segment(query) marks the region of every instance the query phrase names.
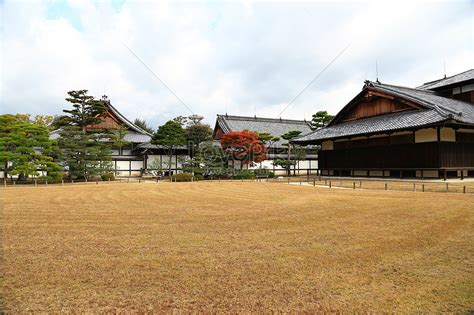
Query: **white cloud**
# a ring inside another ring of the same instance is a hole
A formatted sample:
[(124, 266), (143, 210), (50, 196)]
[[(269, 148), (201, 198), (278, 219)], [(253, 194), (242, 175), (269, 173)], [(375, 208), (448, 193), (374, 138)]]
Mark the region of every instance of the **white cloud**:
[[(105, 92), (122, 112), (131, 119), (137, 117), (146, 118), (153, 126), (188, 111), (127, 50), (122, 43), (128, 46), (197, 113), (204, 115), (211, 125), (216, 113), (224, 113), (275, 117), (298, 92), (343, 48), (350, 43), (350, 48), (292, 105), (284, 113), (282, 117), (308, 119), (314, 111), (327, 109), (334, 114), (359, 91), (365, 79), (375, 79), (375, 60), (378, 60), (381, 81), (412, 86), (441, 77), (445, 59), (449, 75), (473, 67), (473, 3), (468, 1), (449, 3), (388, 3), (384, 2), (350, 3), (305, 2), (297, 3), (245, 1), (241, 3), (224, 2), (220, 3), (187, 2), (181, 3), (127, 1), (118, 9), (109, 2), (72, 0), (62, 4), (64, 15), (51, 17), (48, 13), (58, 2), (6, 2), (0, 5), (3, 17), (2, 62), (0, 70), (2, 75), (1, 111), (59, 114), (66, 105), (64, 98), (68, 90), (87, 88), (93, 95), (100, 96)], [(71, 14), (79, 18), (78, 23)]]

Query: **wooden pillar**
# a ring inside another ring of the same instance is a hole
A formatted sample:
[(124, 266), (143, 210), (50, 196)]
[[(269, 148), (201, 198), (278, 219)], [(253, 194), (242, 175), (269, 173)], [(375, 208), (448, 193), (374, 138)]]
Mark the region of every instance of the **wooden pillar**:
[(445, 168), (443, 171), (443, 178), (445, 182), (447, 179), (447, 171)]

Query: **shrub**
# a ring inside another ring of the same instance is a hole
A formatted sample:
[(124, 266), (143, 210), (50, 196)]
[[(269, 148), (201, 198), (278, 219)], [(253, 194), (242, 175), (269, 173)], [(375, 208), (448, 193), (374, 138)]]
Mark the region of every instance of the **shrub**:
[(181, 174), (176, 174), (172, 175), (172, 181), (179, 182), (183, 182), (192, 181), (192, 179), (193, 175), (190, 173), (179, 173)]
[(194, 180), (197, 181), (199, 181), (204, 180), (204, 176), (200, 174), (195, 174), (194, 176)]
[(255, 179), (255, 172), (251, 170), (241, 170), (238, 174), (233, 177), (236, 179)]
[(274, 178), (274, 173), (269, 170), (265, 168), (260, 168), (262, 169), (255, 169), (254, 172), (256, 176), (263, 177)]
[(104, 181), (109, 181), (107, 180), (114, 181), (115, 179), (115, 177), (113, 173), (105, 173), (107, 174), (102, 174), (101, 176), (101, 180)]

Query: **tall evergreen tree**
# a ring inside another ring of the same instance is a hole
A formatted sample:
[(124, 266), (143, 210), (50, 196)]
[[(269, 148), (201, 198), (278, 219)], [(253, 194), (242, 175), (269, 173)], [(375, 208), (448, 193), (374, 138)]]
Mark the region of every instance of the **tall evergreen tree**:
[(171, 176), (172, 158), (174, 152), (178, 146), (186, 145), (186, 135), (185, 131), (182, 126), (178, 121), (174, 120), (170, 120), (163, 125), (159, 127), (155, 134), (153, 135), (151, 143), (161, 145), (166, 151), (169, 157), (169, 163), (168, 168), (169, 176)]
[(154, 131), (150, 126), (149, 128), (148, 124), (147, 124), (145, 119), (136, 118), (134, 121), (134, 124), (145, 131), (150, 132), (148, 133), (153, 134), (154, 132)]
[(327, 111), (319, 111), (312, 115), (312, 119), (310, 123), (311, 127), (314, 130), (319, 129), (328, 125), (334, 117), (335, 116), (329, 115)]
[(90, 128), (103, 121), (100, 117), (107, 109), (106, 100), (98, 100), (91, 96), (87, 95), (88, 90), (68, 91), (69, 97), (65, 99), (72, 104), (73, 109), (66, 109), (62, 111), (66, 114), (61, 116), (58, 123), (60, 127), (58, 143), (62, 151), (63, 161), (71, 177), (88, 179), (111, 171), (111, 148), (114, 141), (114, 137), (112, 133), (106, 129)]
[(295, 150), (294, 158), (295, 159), (291, 160), (291, 153), (292, 145), (290, 142), (292, 139), (300, 135), (302, 131), (293, 130), (281, 135), (281, 138), (286, 140), (289, 141), (285, 145), (288, 147), (287, 152), (287, 159), (278, 159), (273, 162), (276, 165), (278, 165), (286, 169), (289, 177), (291, 174), (291, 166), (297, 165), (296, 164), (298, 159), (299, 160), (304, 159), (305, 153), (304, 151), (300, 150)]
[(30, 176), (38, 177), (49, 179), (58, 179), (62, 178), (62, 168), (54, 162), (53, 157), (57, 151), (57, 147), (55, 141), (49, 139), (49, 129), (44, 125), (31, 120), (29, 115), (13, 115), (7, 114), (5, 115), (0, 115), (0, 163), (3, 165), (5, 178), (9, 175), (18, 175), (18, 181), (26, 180)]

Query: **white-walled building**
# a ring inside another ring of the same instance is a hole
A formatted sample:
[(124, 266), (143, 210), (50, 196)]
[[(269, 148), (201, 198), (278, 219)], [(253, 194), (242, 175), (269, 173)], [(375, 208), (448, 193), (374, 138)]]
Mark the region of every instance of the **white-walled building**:
[[(217, 115), (216, 123), (214, 128), (213, 139), (219, 141), (224, 134), (231, 132), (237, 132), (246, 130), (254, 132), (268, 133), (275, 137), (280, 137), (279, 141), (268, 144), (267, 160), (252, 168), (265, 168), (275, 172), (275, 174), (282, 175), (287, 173), (282, 167), (274, 166), (273, 161), (279, 159), (287, 159), (288, 141), (281, 138), (281, 136), (291, 131), (300, 131), (302, 136), (312, 131), (308, 122), (304, 120), (294, 120), (277, 118), (277, 119), (256, 117), (236, 116), (224, 114), (226, 115)], [(312, 173), (316, 173), (318, 167), (317, 156), (313, 147), (305, 147), (306, 153), (306, 159), (296, 162), (291, 173), (304, 175)], [(240, 168), (239, 161), (234, 161), (234, 168)]]

